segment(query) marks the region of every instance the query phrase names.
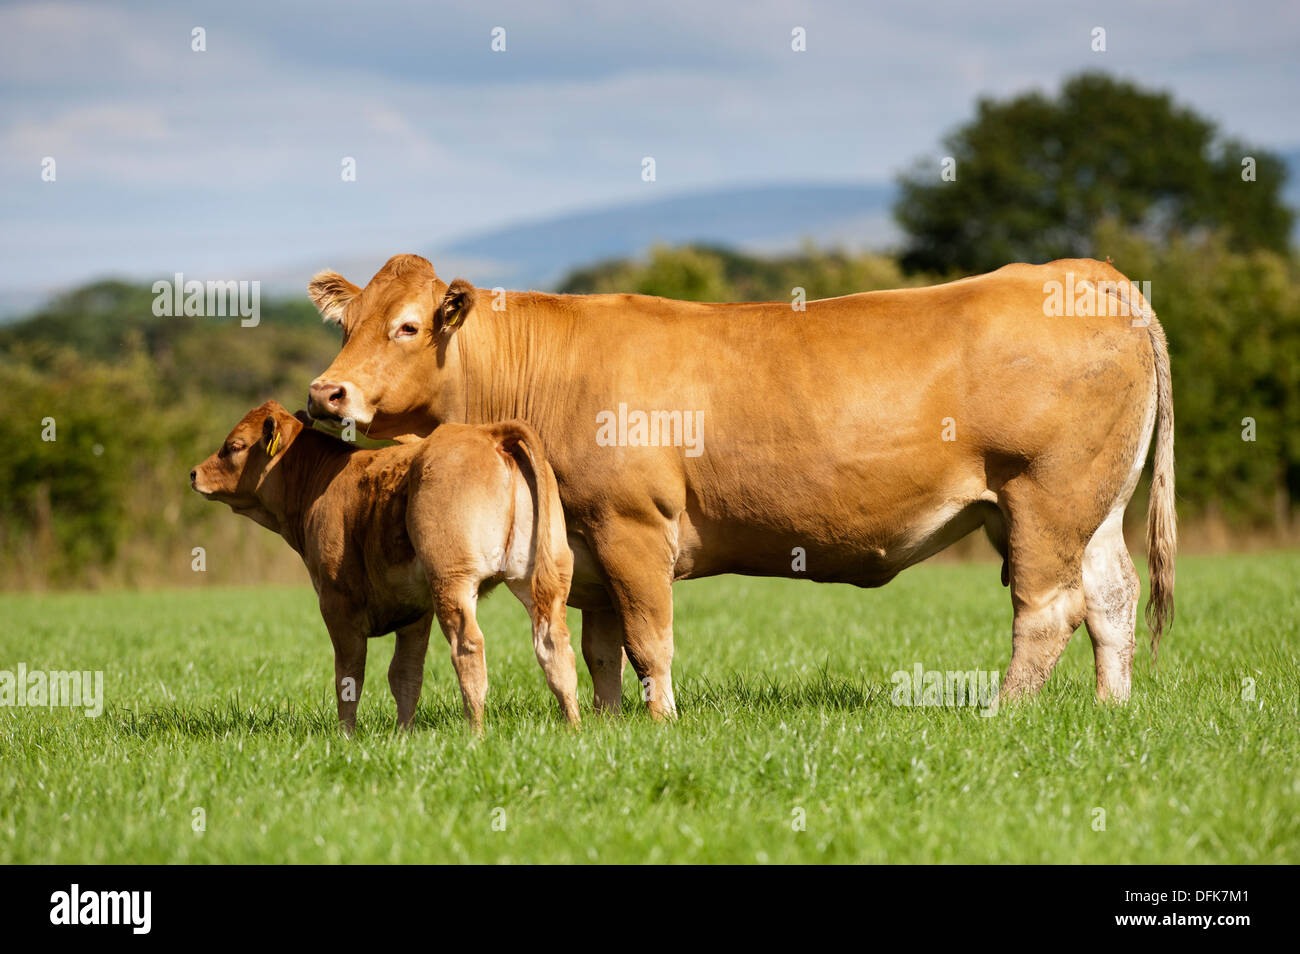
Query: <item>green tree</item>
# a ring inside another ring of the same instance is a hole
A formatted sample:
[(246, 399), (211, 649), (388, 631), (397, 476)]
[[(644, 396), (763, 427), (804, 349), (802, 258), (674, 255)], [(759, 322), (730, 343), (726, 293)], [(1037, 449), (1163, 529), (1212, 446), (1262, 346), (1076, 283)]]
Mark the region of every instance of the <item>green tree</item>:
[(86, 361), (69, 349), (46, 350), (38, 358), (27, 348), (16, 354), (0, 354), (0, 371), (19, 412), (0, 416), (0, 485), (7, 489), (0, 501), (0, 565), (14, 561), (41, 565), (54, 582), (68, 583), (85, 565), (111, 560), (127, 531), (128, 497), (143, 454), (148, 454), (152, 440), (146, 408), (152, 403), (152, 374), (139, 353), (116, 367)]
[[(1056, 99), (1034, 92), (1005, 101), (979, 100), (975, 119), (944, 139), (945, 157), (955, 159), (955, 179), (944, 180), (940, 160), (923, 161), (902, 177), (895, 217), (909, 236), (901, 259), (906, 270), (984, 272), (1013, 261), (1041, 262), (1064, 257), (1095, 256), (1094, 230), (1106, 218), (1158, 240), (1206, 229), (1220, 230), (1231, 251), (1287, 250), (1293, 214), (1281, 201), (1287, 168), (1278, 156), (1218, 137), (1213, 122), (1175, 104), (1168, 94), (1149, 91), (1102, 74), (1086, 73), (1067, 81)], [(1254, 158), (1254, 181), (1243, 181), (1243, 158)]]
[(1151, 300), (1169, 340), (1174, 391), (1178, 498), (1185, 516), (1221, 518), (1233, 526), (1269, 527), (1281, 533), (1289, 531), (1294, 500), (1300, 497), (1300, 301), (1300, 260), (1265, 250), (1233, 252), (1222, 235), (1211, 233), (1195, 239), (1179, 238), (1163, 246), (1109, 222), (1097, 229), (1096, 244), (1131, 280), (1150, 281)]
[(264, 301), (259, 325), (244, 328), (236, 318), (160, 317), (153, 315), (151, 286), (109, 281), (83, 286), (58, 297), (28, 318), (0, 328), (0, 374), (19, 409), (0, 421), (0, 585), (56, 585), (161, 578), (162, 567), (189, 567), (189, 549), (215, 525), (229, 544), (250, 534), (189, 489), (188, 468), (215, 449), (231, 426), (252, 406), (273, 395), (289, 406), (301, 406), (307, 382), (330, 362), (338, 347), (338, 330), (324, 326), (308, 301)]

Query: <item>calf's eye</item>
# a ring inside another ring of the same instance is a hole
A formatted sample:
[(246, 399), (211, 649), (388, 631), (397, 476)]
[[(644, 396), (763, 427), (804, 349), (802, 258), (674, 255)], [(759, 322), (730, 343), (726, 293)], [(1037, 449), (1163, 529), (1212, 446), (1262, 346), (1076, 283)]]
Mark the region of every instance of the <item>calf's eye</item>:
[(397, 331), (395, 337), (401, 339), (415, 337), (419, 332), (419, 326), (413, 323), (408, 322), (401, 325)]

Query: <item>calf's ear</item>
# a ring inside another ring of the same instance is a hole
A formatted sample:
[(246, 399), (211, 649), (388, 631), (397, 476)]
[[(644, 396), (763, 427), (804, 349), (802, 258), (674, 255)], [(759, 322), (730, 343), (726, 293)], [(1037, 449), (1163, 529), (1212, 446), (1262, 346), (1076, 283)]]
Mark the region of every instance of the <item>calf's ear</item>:
[(435, 311), (437, 330), (442, 333), (450, 333), (463, 323), (474, 306), (475, 298), (475, 287), (464, 279), (457, 278), (450, 284)]
[(347, 306), (362, 290), (337, 273), (329, 270), (318, 273), (308, 284), (308, 294), (313, 303), (318, 309), (324, 321), (337, 325), (341, 324), (344, 311)]
[(302, 411), (302, 419), (297, 415), (291, 415), (285, 408), (274, 402), (268, 402), (273, 405), (263, 421), (260, 444), (271, 459), (284, 452), (304, 429), (311, 429), (310, 419)]
[(262, 443), (268, 456), (272, 458), (279, 452), (283, 439), (280, 427), (275, 414), (271, 413), (264, 420), (262, 430)]

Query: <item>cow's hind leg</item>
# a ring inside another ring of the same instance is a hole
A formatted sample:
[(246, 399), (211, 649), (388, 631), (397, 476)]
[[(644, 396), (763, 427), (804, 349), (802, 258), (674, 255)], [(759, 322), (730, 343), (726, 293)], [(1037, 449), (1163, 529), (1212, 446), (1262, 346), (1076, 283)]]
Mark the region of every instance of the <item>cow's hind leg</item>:
[(989, 507), (985, 513), (984, 526), (988, 540), (1002, 558), (1001, 581), (1004, 587), (1009, 585), (1009, 543), (1007, 522), (1001, 511), (994, 507)]
[(1140, 582), (1124, 540), (1122, 530), (1122, 509), (1113, 513), (1096, 532), (1085, 552), (1083, 567), (1083, 583), (1086, 606), (1086, 621), (1095, 656), (1097, 699), (1104, 700), (1126, 701), (1130, 694)]
[(1085, 615), (1085, 601), (1082, 577), (1082, 564), (1085, 536), (1054, 523), (1043, 514), (1052, 512), (1045, 507), (1041, 510), (1022, 500), (1009, 514), (1009, 579), (1014, 611), (1012, 656), (1002, 687), (1003, 698), (1012, 698), (1034, 693), (1043, 686)]

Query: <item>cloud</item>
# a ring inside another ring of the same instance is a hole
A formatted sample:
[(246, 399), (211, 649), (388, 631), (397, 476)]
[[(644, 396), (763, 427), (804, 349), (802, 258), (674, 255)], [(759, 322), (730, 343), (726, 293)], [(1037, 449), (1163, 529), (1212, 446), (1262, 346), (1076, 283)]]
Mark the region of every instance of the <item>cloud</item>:
[[(109, 270), (166, 269), (182, 255), (217, 264), (296, 261), (309, 249), (419, 248), (467, 232), (569, 209), (717, 185), (772, 181), (887, 180), (970, 115), (974, 97), (1056, 87), (1063, 76), (1087, 68), (1103, 68), (1160, 89), (1217, 119), (1225, 130), (1269, 146), (1293, 144), (1300, 13), (1287, 2), (1254, 4), (1248, 17), (1208, 0), (1169, 7), (1107, 1), (1064, 10), (1020, 0), (990, 8), (955, 0), (874, 8), (854, 3), (662, 0), (651, 7), (583, 1), (560, 7), (513, 0), (492, 5), (227, 2), (190, 11), (167, 4), (31, 3), (1, 8), (0, 212), (21, 237), (0, 265), (0, 288), (29, 280), (70, 281)], [(1108, 53), (1093, 54), (1088, 39), (1095, 24), (1108, 29)], [(58, 183), (41, 182), (38, 163), (47, 154), (58, 160)], [(344, 184), (338, 173), (345, 155), (357, 160), (358, 181)], [(658, 182), (640, 181), (641, 157), (656, 157)], [(489, 49), (493, 26), (507, 29), (507, 52)], [(807, 29), (808, 52), (791, 51), (790, 30)], [(194, 26), (207, 30), (207, 52), (189, 48)], [(76, 235), (116, 237), (103, 245), (75, 240)]]

